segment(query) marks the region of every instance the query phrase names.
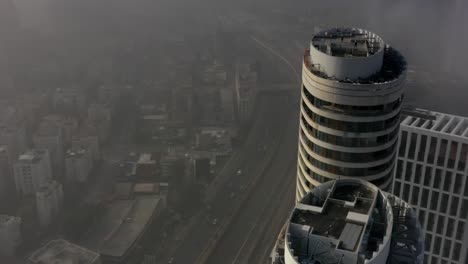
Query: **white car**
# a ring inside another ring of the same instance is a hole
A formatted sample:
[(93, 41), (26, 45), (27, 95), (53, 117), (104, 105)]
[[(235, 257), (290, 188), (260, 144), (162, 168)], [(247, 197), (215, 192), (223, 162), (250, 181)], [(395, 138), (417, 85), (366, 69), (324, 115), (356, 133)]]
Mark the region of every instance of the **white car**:
[(242, 174), (242, 170), (240, 169), (237, 170), (237, 175), (241, 175)]

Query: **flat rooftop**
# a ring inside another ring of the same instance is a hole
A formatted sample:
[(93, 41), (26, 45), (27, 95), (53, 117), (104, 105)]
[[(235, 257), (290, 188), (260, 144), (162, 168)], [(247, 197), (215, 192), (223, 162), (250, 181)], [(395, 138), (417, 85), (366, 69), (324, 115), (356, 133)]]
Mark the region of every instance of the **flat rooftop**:
[(82, 243), (87, 247), (97, 251), (102, 255), (117, 257), (122, 257), (129, 251), (143, 233), (148, 225), (151, 221), (154, 213), (160, 201), (159, 196), (146, 196), (140, 197), (133, 200), (119, 200), (112, 202), (106, 210), (103, 217), (88, 231), (88, 238)]
[(313, 37), (312, 41), (312, 45), (317, 49), (328, 55), (336, 57), (367, 57), (371, 56), (384, 47), (384, 43), (380, 37), (373, 33), (361, 29), (351, 28), (334, 28), (320, 32)]
[(30, 256), (29, 261), (33, 263), (44, 264), (66, 264), (70, 263), (77, 264), (92, 264), (97, 262), (95, 261), (99, 258), (99, 254), (77, 245), (62, 239), (58, 239), (49, 241), (46, 245), (39, 249)]

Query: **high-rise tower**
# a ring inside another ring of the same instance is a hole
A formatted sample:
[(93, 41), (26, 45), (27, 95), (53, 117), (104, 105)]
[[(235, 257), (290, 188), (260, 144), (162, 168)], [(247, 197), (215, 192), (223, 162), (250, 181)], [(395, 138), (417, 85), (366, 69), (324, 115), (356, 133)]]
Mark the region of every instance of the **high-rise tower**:
[(403, 84), (405, 79), (406, 65), (404, 58), (394, 49), (384, 43), (382, 39), (374, 33), (360, 29), (350, 28), (334, 28), (320, 32), (313, 37), (309, 48), (305, 51), (303, 63), (298, 164), (296, 196), (298, 200), (320, 183), (339, 178), (357, 178), (371, 182), (384, 190), (388, 190), (391, 184), (398, 136), (400, 111), (403, 94)]

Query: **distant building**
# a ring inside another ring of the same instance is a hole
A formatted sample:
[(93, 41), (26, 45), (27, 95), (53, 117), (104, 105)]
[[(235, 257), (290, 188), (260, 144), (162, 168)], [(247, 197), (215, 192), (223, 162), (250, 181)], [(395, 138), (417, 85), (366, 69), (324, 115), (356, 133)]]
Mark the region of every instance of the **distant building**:
[(21, 226), (21, 222), (22, 222), (21, 218), (12, 216), (4, 215), (0, 215), (0, 254), (7, 256), (13, 256), (17, 247), (22, 243)]
[(157, 167), (157, 163), (156, 159), (154, 159), (152, 154), (148, 153), (142, 153), (139, 158), (136, 164), (136, 175), (137, 181), (144, 182), (153, 182), (156, 180), (155, 175), (156, 177)]
[(110, 128), (112, 115), (111, 107), (103, 104), (91, 104), (88, 108), (88, 121), (97, 128), (98, 133), (100, 142), (104, 142), (107, 140)]
[(78, 121), (75, 119), (70, 117), (66, 117), (61, 115), (48, 115), (43, 118), (44, 123), (45, 122), (49, 122), (53, 123), (58, 127), (60, 128), (62, 136), (63, 144), (64, 148), (66, 149), (70, 147), (71, 146), (72, 136), (75, 131), (78, 130)]
[(56, 89), (54, 94), (53, 101), (54, 107), (57, 111), (61, 111), (68, 114), (75, 114), (82, 113), (86, 112), (86, 98), (84, 92), (84, 90), (77, 86), (72, 86), (74, 87), (58, 88)]
[(396, 153), (401, 105), (403, 97), (403, 89), (406, 76), (406, 62), (400, 53), (388, 45), (378, 35), (365, 30), (353, 28), (334, 28), (317, 33), (313, 38), (303, 56), (300, 119), (296, 196), (298, 200), (319, 184), (334, 179), (354, 177), (371, 182), (384, 190), (391, 190)]
[(14, 174), (16, 189), (18, 194), (27, 195), (34, 195), (38, 191), (41, 186), (51, 179), (51, 170), (49, 154), (47, 150), (34, 149), (25, 152), (24, 154), (20, 155), (18, 159), (14, 164)]
[(95, 161), (99, 160), (101, 157), (99, 141), (99, 138), (96, 132), (91, 130), (89, 128), (85, 129), (84, 129), (73, 135), (72, 140), (72, 148), (78, 148), (80, 147), (85, 148), (89, 150), (91, 154), (92, 160)]
[(7, 198), (14, 193), (15, 188), (13, 176), (12, 164), (10, 160), (10, 156), (8, 150), (6, 146), (0, 146), (0, 204), (2, 209), (5, 204), (11, 202), (11, 200)]
[(73, 148), (69, 149), (66, 153), (65, 160), (65, 177), (66, 181), (70, 183), (75, 182), (84, 182), (87, 180), (92, 167), (92, 159), (90, 151), (88, 149), (80, 147), (76, 147), (78, 148)]
[(236, 73), (234, 82), (235, 92), (237, 107), (236, 106), (238, 119), (242, 124), (251, 120), (255, 102), (257, 90), (257, 73), (252, 69), (250, 64), (243, 63), (243, 64), (238, 63), (236, 66)]
[(408, 109), (402, 112), (403, 118), (400, 127), (400, 139), (397, 163), (393, 187), (393, 193), (408, 201), (416, 209), (421, 223), (425, 231), (425, 260), (427, 264), (442, 263), (452, 263), (463, 264), (468, 262), (468, 122), (468, 118), (440, 113), (419, 109)]
[(327, 182), (317, 186), (309, 193), (298, 201), (278, 239), (272, 253), (272, 264), (363, 264), (408, 263), (422, 264), (424, 243), (422, 231), (414, 211), (406, 202), (395, 196), (384, 192), (371, 183), (356, 179), (342, 179)]
[(20, 154), (27, 150), (26, 129), (22, 126), (5, 126), (0, 123), (0, 145), (6, 145), (10, 154), (10, 160), (16, 160)]
[(204, 150), (215, 150), (219, 152), (229, 152), (232, 150), (231, 139), (231, 134), (229, 130), (221, 128), (215, 127), (203, 127), (196, 133), (195, 138), (195, 145), (197, 149)]
[(53, 178), (57, 179), (61, 178), (63, 173), (64, 153), (62, 131), (60, 127), (53, 122), (49, 122), (45, 121), (40, 124), (39, 127), (33, 137), (34, 147), (40, 149), (47, 149), (49, 152), (51, 162), (52, 170), (52, 174)]
[(29, 263), (34, 264), (102, 264), (99, 253), (97, 253), (62, 239), (58, 239), (49, 241), (46, 245), (34, 252), (29, 258)]
[(55, 222), (55, 219), (59, 214), (62, 208), (63, 202), (63, 189), (62, 185), (56, 181), (49, 181), (41, 186), (39, 190), (36, 193), (36, 199), (37, 213), (40, 226), (45, 227), (49, 226), (53, 222)]

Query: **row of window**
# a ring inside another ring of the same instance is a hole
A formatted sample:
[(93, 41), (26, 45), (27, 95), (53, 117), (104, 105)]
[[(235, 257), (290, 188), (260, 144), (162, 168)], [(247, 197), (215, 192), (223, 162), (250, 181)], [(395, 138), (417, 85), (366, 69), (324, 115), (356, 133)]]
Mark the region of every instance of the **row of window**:
[(377, 161), (385, 158), (393, 154), (396, 147), (396, 141), (393, 145), (386, 149), (379, 151), (367, 153), (354, 153), (338, 151), (328, 149), (315, 144), (307, 138), (301, 130), (302, 139), (303, 138), (309, 148), (315, 153), (323, 157), (339, 161), (346, 162), (357, 162), (361, 163)]
[(357, 106), (338, 104), (326, 101), (315, 97), (309, 92), (305, 86), (303, 86), (303, 92), (304, 94), (311, 104), (320, 109), (332, 112), (346, 115), (359, 116), (371, 116), (384, 115), (390, 113), (394, 111), (400, 107), (402, 101), (402, 97), (388, 104), (383, 105), (363, 106)]
[(337, 120), (321, 116), (315, 113), (308, 109), (304, 101), (302, 106), (309, 117), (312, 121), (326, 127), (337, 130), (351, 132), (358, 132), (362, 133), (367, 132), (375, 132), (380, 131), (391, 128), (397, 124), (399, 120), (399, 115), (395, 115), (395, 116), (386, 120), (381, 121), (365, 122), (352, 122)]
[[(417, 133), (410, 133), (407, 131), (402, 131), (401, 136), (401, 140), (399, 152), (399, 156), (404, 156), (410, 159), (415, 159), (422, 162), (426, 162), (429, 164), (436, 164), (439, 166), (445, 166), (451, 169), (456, 169), (460, 171), (464, 171), (468, 153), (468, 144), (460, 144), (456, 141), (449, 141), (446, 139), (439, 139), (435, 137), (429, 137), (426, 135), (420, 135)], [(460, 151), (459, 161), (456, 165), (456, 156), (458, 151)], [(408, 152), (409, 153), (405, 154), (408, 142), (409, 143)], [(437, 144), (439, 140), (439, 149), (437, 153)], [(419, 139), (419, 148), (416, 149), (418, 141)], [(427, 160), (425, 160), (426, 152), (427, 154)], [(444, 163), (447, 158), (447, 164)]]
[[(396, 179), (400, 179), (410, 183), (416, 184), (457, 195), (461, 195), (468, 196), (468, 180), (464, 183), (465, 174), (460, 173), (456, 173), (450, 170), (446, 170), (444, 174), (444, 169), (428, 166), (424, 166), (424, 164), (416, 163), (409, 161), (404, 162), (404, 161), (398, 158), (397, 167)], [(403, 176), (403, 170), (405, 165), (406, 168)]]
[(306, 153), (304, 149), (300, 146), (301, 151), (306, 155), (309, 162), (315, 167), (328, 172), (339, 175), (344, 176), (352, 176), (361, 177), (378, 174), (386, 170), (395, 164), (391, 161), (377, 166), (365, 168), (347, 168), (331, 165), (320, 161), (315, 159), (311, 156)]
[[(415, 205), (421, 208), (433, 210), (443, 214), (447, 214), (454, 217), (458, 217), (464, 219), (468, 218), (468, 198), (463, 199), (463, 198), (456, 196), (452, 196), (446, 193), (441, 193), (437, 191), (432, 191), (429, 189), (416, 186), (411, 187), (408, 183), (403, 185), (400, 181), (395, 181), (394, 192), (395, 195), (400, 196), (404, 200), (409, 202), (410, 204)], [(460, 211), (458, 209), (461, 202)], [(440, 201), (440, 206), (438, 205)]]
[(304, 125), (308, 130), (309, 134), (318, 139), (324, 142), (345, 147), (373, 147), (380, 146), (392, 140), (397, 136), (399, 131), (398, 127), (394, 129), (391, 133), (377, 137), (361, 138), (346, 137), (340, 136), (331, 135), (316, 129), (309, 125), (305, 118), (302, 115), (302, 121)]
[(431, 234), (427, 233), (425, 237), (425, 251), (426, 251), (432, 254), (441, 256), (445, 258), (449, 258), (451, 252), (452, 254), (451, 259), (455, 261), (460, 261), (462, 244), (457, 242), (453, 242), (452, 240), (448, 239), (443, 239), (443, 237), (438, 236), (434, 236)]

